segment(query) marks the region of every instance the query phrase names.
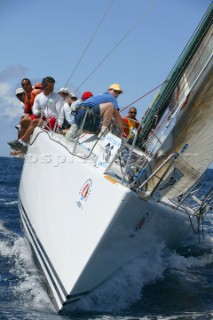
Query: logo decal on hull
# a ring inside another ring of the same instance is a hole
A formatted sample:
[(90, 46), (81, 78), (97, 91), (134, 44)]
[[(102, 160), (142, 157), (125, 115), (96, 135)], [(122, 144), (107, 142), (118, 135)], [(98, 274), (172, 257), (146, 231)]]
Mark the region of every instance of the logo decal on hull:
[(84, 204), (87, 200), (90, 194), (92, 186), (92, 180), (90, 179), (88, 179), (84, 184), (81, 189), (79, 193), (80, 197), (81, 198), (77, 201), (77, 205), (78, 207), (83, 209), (83, 206)]
[(133, 238), (135, 235), (137, 231), (138, 231), (143, 227), (144, 223), (148, 217), (150, 215), (148, 214), (150, 213), (146, 212), (135, 225), (133, 228), (132, 233), (128, 236), (131, 238)]

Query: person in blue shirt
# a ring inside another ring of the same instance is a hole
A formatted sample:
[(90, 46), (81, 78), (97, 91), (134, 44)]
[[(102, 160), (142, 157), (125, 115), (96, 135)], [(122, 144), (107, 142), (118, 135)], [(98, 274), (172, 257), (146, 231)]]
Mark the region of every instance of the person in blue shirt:
[[(102, 94), (90, 97), (90, 98), (83, 102), (79, 105), (79, 109), (75, 117), (75, 122), (72, 126), (68, 135), (66, 136), (68, 140), (74, 136), (79, 128), (84, 118), (86, 110), (89, 108), (90, 112), (88, 112), (83, 129), (91, 131), (97, 132), (101, 130), (101, 134), (105, 132), (112, 119), (114, 119), (115, 123), (119, 127), (121, 135), (123, 132), (123, 124), (122, 119), (119, 112), (119, 107), (117, 101), (117, 99), (123, 91), (119, 84), (114, 83), (109, 87), (108, 91)], [(102, 125), (100, 129), (101, 118), (102, 120)]]

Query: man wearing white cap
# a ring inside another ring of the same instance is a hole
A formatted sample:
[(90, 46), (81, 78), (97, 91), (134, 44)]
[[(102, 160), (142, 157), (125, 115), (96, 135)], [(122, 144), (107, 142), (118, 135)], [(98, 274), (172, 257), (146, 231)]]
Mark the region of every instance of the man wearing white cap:
[(16, 96), (20, 102), (23, 110), (24, 112), (25, 107), (24, 102), (26, 95), (26, 93), (23, 88), (17, 88), (15, 94), (16, 92)]
[(66, 130), (62, 132), (65, 133), (70, 127), (73, 122), (72, 119), (72, 114), (71, 116), (72, 110), (72, 105), (77, 102), (79, 105), (80, 103), (80, 102), (77, 97), (74, 93), (70, 93), (66, 99), (63, 107), (64, 115), (64, 121), (62, 127), (63, 130)]
[(63, 99), (67, 97), (69, 94), (70, 96), (70, 91), (66, 88), (63, 87), (59, 89), (60, 90), (56, 92), (63, 98)]
[[(23, 88), (17, 88), (15, 92), (16, 96), (20, 102), (22, 109), (23, 113), (25, 109), (24, 101), (26, 96), (26, 93)], [(19, 130), (17, 131), (20, 131), (20, 123), (16, 125), (15, 128)], [(22, 117), (23, 119), (23, 116)]]

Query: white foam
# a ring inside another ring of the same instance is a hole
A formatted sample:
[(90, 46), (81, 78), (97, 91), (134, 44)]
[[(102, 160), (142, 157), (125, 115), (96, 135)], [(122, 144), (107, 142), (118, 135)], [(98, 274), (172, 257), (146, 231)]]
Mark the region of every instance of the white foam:
[(100, 287), (95, 290), (88, 295), (82, 298), (71, 306), (72, 310), (97, 311), (117, 312), (128, 307), (134, 303), (141, 299), (141, 289), (148, 283), (154, 282), (163, 277), (163, 273), (166, 267), (163, 259), (161, 255), (164, 249), (163, 244), (158, 244), (154, 250), (135, 260), (120, 270)]
[(34, 308), (40, 308), (45, 309), (43, 308), (53, 309), (53, 307), (45, 288), (44, 284), (44, 280), (40, 272), (36, 266), (33, 260), (28, 246), (26, 246), (26, 242), (23, 238), (19, 237), (14, 243), (13, 252), (15, 263), (13, 267), (10, 271), (17, 276), (19, 280), (17, 285), (13, 289), (14, 294), (19, 297), (19, 299), (24, 306), (29, 306), (30, 305)]
[[(213, 253), (204, 254), (198, 257), (184, 257), (174, 252), (169, 251), (163, 244), (158, 243), (151, 247), (143, 256), (136, 259), (120, 270), (112, 277), (98, 288), (76, 302), (70, 307), (72, 311), (92, 311), (101, 312), (105, 311), (112, 312), (117, 312), (127, 309), (133, 304), (142, 299), (142, 290), (145, 285), (152, 283), (164, 278), (164, 272), (168, 267), (174, 272), (183, 272), (186, 276), (190, 277), (190, 273), (184, 272), (194, 267), (202, 267), (212, 262)], [(0, 255), (14, 261), (11, 264), (10, 273), (14, 275), (17, 280), (11, 284), (15, 303), (20, 304), (26, 307), (36, 309), (53, 311), (54, 309), (46, 291), (43, 278), (32, 259), (29, 249), (23, 237), (21, 237), (7, 229), (2, 221), (0, 221), (0, 234), (4, 235), (4, 240), (0, 240)], [(196, 277), (192, 277), (189, 281), (196, 281)]]
[(184, 273), (185, 276), (190, 277), (189, 281), (198, 281), (197, 276), (190, 275), (190, 272), (186, 273), (193, 267), (202, 267), (212, 263), (212, 254), (204, 254), (199, 257), (183, 257), (176, 253), (169, 250), (162, 244), (156, 244), (154, 249), (135, 260), (120, 270), (112, 277), (101, 286), (76, 302), (71, 307), (71, 311), (77, 311), (114, 312), (118, 312), (129, 308), (132, 304), (136, 303), (140, 300), (143, 299), (142, 292), (143, 287), (164, 278), (164, 273), (167, 268), (174, 272)]
[(0, 221), (0, 232), (4, 235), (3, 240), (0, 241), (0, 255), (5, 258), (8, 258), (11, 266), (9, 272), (17, 279), (11, 283), (11, 288), (14, 295), (15, 295), (14, 300), (16, 304), (29, 307), (30, 306), (37, 309), (43, 309), (54, 310), (53, 306), (46, 291), (44, 284), (44, 280), (40, 272), (36, 266), (32, 258), (29, 248), (26, 244), (25, 239), (10, 231), (5, 227), (3, 222)]

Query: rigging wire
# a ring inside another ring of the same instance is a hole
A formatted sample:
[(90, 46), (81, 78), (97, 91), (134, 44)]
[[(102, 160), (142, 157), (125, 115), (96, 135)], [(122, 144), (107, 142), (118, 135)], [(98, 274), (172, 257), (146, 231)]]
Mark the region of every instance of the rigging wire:
[(132, 26), (127, 32), (108, 53), (99, 63), (90, 73), (79, 86), (75, 91), (76, 93), (82, 86), (91, 76), (103, 63), (115, 50), (121, 43), (136, 27), (145, 17), (153, 8), (159, 0), (155, 0), (147, 10)]
[(155, 87), (143, 95), (137, 99), (135, 100), (131, 103), (119, 111), (120, 112), (124, 111), (126, 109), (137, 102), (145, 97), (154, 91), (158, 88), (160, 87), (168, 81), (166, 79), (165, 81)]
[(88, 43), (79, 59), (71, 74), (66, 83), (64, 87), (68, 87), (67, 86), (69, 82), (73, 76), (84, 56), (86, 53), (86, 52), (91, 44), (95, 37), (95, 36), (100, 28), (100, 27), (110, 10), (113, 4), (114, 0), (111, 0), (111, 2), (110, 4), (106, 10), (103, 17), (102, 18), (97, 27), (94, 33)]

